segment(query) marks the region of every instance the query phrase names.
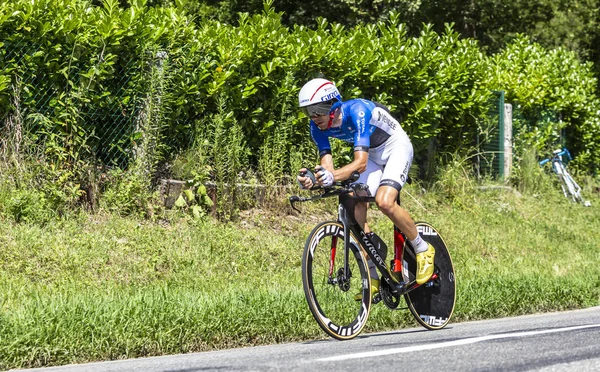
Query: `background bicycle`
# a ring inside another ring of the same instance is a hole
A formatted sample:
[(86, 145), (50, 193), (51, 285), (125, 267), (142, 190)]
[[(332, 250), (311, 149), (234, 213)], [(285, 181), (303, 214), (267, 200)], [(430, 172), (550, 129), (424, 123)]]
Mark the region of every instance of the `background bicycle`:
[(571, 155), (567, 148), (555, 150), (550, 158), (545, 159), (539, 162), (540, 166), (544, 166), (546, 163), (551, 162), (552, 169), (558, 179), (565, 197), (570, 198), (575, 202), (580, 202), (585, 206), (591, 206), (590, 202), (582, 198), (581, 193), (581, 187), (576, 182), (567, 170), (565, 162), (563, 162), (563, 156), (567, 162), (572, 159)]

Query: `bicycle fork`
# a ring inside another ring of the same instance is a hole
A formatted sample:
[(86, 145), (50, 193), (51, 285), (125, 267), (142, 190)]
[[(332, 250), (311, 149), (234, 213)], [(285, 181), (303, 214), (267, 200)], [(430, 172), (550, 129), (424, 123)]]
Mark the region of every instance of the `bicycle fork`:
[(343, 269), (335, 272), (335, 262), (337, 251), (338, 236), (333, 236), (332, 238), (330, 250), (329, 269), (329, 280), (330, 284), (334, 284), (339, 286), (344, 290), (348, 290), (348, 284), (351, 277), (350, 266), (349, 267), (350, 237), (349, 231), (350, 226), (345, 208), (340, 203), (339, 210), (339, 216), (338, 220), (342, 223), (344, 234), (344, 262)]

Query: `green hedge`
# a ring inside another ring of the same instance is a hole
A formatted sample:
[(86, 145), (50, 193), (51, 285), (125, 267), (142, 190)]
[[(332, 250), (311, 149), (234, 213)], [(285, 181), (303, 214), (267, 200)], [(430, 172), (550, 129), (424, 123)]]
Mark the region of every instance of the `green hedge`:
[(598, 171), (600, 148), (600, 101), (596, 92), (597, 80), (594, 76), (591, 63), (579, 61), (575, 53), (561, 49), (547, 50), (522, 35), (500, 53), (493, 57), (493, 64), (498, 72), (495, 76), (495, 84), (506, 92), (506, 100), (513, 103), (522, 114), (522, 120), (515, 120), (515, 127), (518, 140), (517, 145), (523, 148), (532, 147), (540, 153), (556, 147), (561, 140), (576, 156), (576, 164), (595, 173)]
[[(436, 160), (436, 154), (471, 150), (490, 109), (491, 90), (506, 90), (507, 101), (521, 106), (529, 120), (516, 124), (516, 130), (528, 145), (532, 140), (542, 150), (555, 146), (562, 129), (581, 166), (594, 171), (600, 159), (598, 99), (590, 66), (579, 62), (574, 54), (560, 49), (549, 51), (522, 37), (496, 56), (487, 57), (475, 41), (461, 38), (449, 28), (441, 35), (425, 25), (419, 37), (408, 37), (398, 14), (391, 14), (388, 21), (349, 28), (320, 19), (315, 30), (300, 26), (290, 29), (282, 25), (281, 16), (267, 4), (262, 15), (241, 14), (238, 26), (209, 21), (196, 25), (183, 9), (175, 7), (147, 7), (144, 0), (132, 0), (125, 9), (115, 0), (105, 0), (99, 7), (86, 0), (17, 0), (0, 4), (0, 117), (7, 118), (14, 110), (12, 85), (20, 78), (20, 102), (25, 126), (44, 129), (33, 136), (38, 142), (52, 143), (56, 158), (85, 162), (97, 158), (110, 163), (107, 149), (118, 150), (126, 165), (144, 147), (150, 168), (162, 161), (170, 161), (180, 152), (201, 148), (207, 162), (216, 166), (216, 157), (233, 156), (221, 145), (241, 133), (244, 140), (233, 153), (240, 157), (231, 172), (249, 168), (259, 171), (259, 178), (282, 180), (269, 172), (294, 173), (296, 165), (316, 162), (315, 153), (307, 138), (306, 118), (295, 108), (298, 89), (310, 78), (322, 75), (335, 81), (345, 98), (364, 97), (382, 102), (404, 118), (404, 126), (414, 140), (418, 161)], [(104, 112), (115, 105), (121, 108), (119, 120), (105, 113), (102, 120), (87, 120), (89, 111)], [(538, 124), (535, 114), (550, 109), (560, 119)], [(119, 132), (109, 145), (100, 142), (104, 135)]]

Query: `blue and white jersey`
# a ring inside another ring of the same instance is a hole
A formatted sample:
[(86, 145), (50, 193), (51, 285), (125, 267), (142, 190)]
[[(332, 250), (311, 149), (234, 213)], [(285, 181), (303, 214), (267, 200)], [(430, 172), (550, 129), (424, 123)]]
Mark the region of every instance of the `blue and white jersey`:
[(397, 142), (405, 142), (410, 144), (409, 138), (396, 119), (393, 118), (390, 113), (383, 108), (378, 106), (373, 102), (365, 99), (353, 99), (343, 102), (334, 104), (332, 110), (339, 108), (341, 111), (341, 125), (333, 126), (326, 130), (322, 131), (318, 127), (311, 119), (310, 124), (310, 130), (311, 136), (318, 147), (321, 156), (331, 153), (330, 137), (336, 138), (347, 142), (353, 144), (355, 151), (367, 151), (378, 148), (383, 145), (392, 138)]

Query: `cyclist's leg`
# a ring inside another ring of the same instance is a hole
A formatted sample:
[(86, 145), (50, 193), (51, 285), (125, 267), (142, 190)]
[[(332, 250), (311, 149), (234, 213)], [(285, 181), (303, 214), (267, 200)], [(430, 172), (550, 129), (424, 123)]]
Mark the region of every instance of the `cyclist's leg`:
[(355, 208), (355, 210), (354, 215), (356, 220), (361, 227), (366, 233), (370, 232), (370, 229), (367, 222), (366, 223), (367, 209), (368, 204), (366, 203), (358, 203)]
[(376, 202), (380, 210), (407, 236), (417, 255), (418, 270), (417, 271), (417, 283), (422, 284), (428, 281), (434, 270), (435, 248), (422, 239), (418, 232), (415, 224), (409, 213), (396, 202), (398, 194), (408, 178), (408, 172), (412, 163), (413, 153), (413, 148), (409, 141), (404, 141), (400, 138), (391, 138), (385, 145), (384, 151), (382, 152), (381, 161), (386, 163), (378, 191), (376, 195)]
[(407, 179), (413, 156), (413, 149), (410, 142), (397, 139), (392, 138), (378, 151), (374, 151), (370, 152), (370, 156), (374, 156), (374, 160), (385, 165), (376, 193), (376, 202), (379, 209), (399, 228), (405, 233), (410, 240), (414, 240), (418, 235), (416, 227), (414, 222), (406, 210), (397, 203), (397, 198), (400, 191)]
[(418, 235), (415, 223), (407, 211), (396, 202), (399, 190), (392, 186), (381, 186), (378, 190), (376, 197), (376, 202), (380, 210), (406, 235), (409, 240), (414, 240)]

